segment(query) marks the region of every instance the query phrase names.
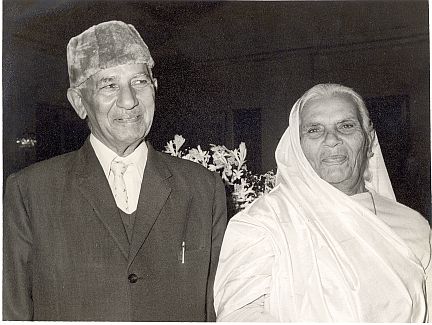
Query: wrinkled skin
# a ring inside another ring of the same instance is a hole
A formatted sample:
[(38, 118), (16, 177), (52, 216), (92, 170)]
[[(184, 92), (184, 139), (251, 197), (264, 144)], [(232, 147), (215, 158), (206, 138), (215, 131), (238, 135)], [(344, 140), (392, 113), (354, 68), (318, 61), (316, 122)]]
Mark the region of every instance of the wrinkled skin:
[(367, 164), (367, 138), (361, 124), (358, 111), (354, 103), (346, 97), (339, 96), (318, 99), (310, 102), (300, 111), (300, 141), (304, 154), (314, 170), (321, 178), (348, 195), (353, 195), (365, 191), (363, 174)]
[(93, 135), (108, 147), (121, 156), (127, 156), (141, 143), (151, 128), (155, 109), (155, 89), (145, 64), (122, 65), (102, 70), (87, 80), (84, 87), (80, 89), (69, 89), (68, 96), (78, 115), (83, 119), (87, 117), (89, 126)]

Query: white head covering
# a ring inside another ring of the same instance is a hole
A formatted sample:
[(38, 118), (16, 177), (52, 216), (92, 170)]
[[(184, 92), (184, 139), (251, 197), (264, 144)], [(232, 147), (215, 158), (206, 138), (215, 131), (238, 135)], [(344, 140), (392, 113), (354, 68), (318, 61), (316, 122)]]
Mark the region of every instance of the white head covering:
[[(300, 145), (299, 124), (300, 99), (292, 109), (288, 127), (281, 139), (276, 150), (276, 158), (278, 166), (278, 184), (271, 193), (257, 200), (245, 210), (232, 218), (225, 235), (215, 282), (215, 306), (219, 316), (228, 314), (240, 306), (247, 304), (247, 299), (256, 299), (264, 292), (269, 292), (269, 297), (264, 307), (266, 312), (277, 320), (285, 322), (316, 321), (332, 322), (337, 321), (376, 322), (423, 322), (427, 314), (423, 290), (424, 280), (424, 270), (419, 260), (403, 240), (372, 212), (347, 195), (320, 178), (307, 160)], [(394, 201), (394, 195), (376, 136), (372, 146), (374, 155), (369, 161), (368, 171), (371, 177), (366, 187)], [(263, 274), (263, 265), (271, 265), (271, 276)], [(244, 270), (238, 261), (254, 261)], [(264, 243), (271, 243), (263, 248)]]
[[(297, 177), (301, 176), (309, 186), (314, 187), (321, 183), (327, 189), (328, 183), (321, 179), (315, 172), (310, 164), (307, 160), (300, 145), (300, 136), (299, 132), (300, 118), (300, 112), (302, 99), (299, 99), (291, 110), (289, 121), (289, 126), (282, 137), (277, 147), (275, 156), (278, 167), (277, 178), (277, 184), (284, 179), (288, 181), (293, 177)], [(377, 136), (373, 136), (372, 149), (373, 155), (369, 160), (365, 174), (370, 175), (365, 181), (366, 188), (371, 189), (380, 194), (396, 202), (394, 193), (383, 158)]]
[[(294, 106), (290, 114), (289, 126), (280, 141), (276, 150), (276, 159), (278, 167), (277, 177), (279, 185), (269, 199), (282, 224), (291, 223), (290, 236), (286, 248), (292, 254), (280, 265), (282, 273), (295, 274), (296, 278), (278, 277), (281, 282), (287, 281), (291, 284), (273, 283), (274, 289), (278, 294), (269, 298), (275, 302), (270, 304), (271, 308), (276, 308), (281, 320), (292, 320), (294, 314), (297, 320), (322, 321), (390, 321), (387, 316), (394, 314), (399, 321), (423, 321), (425, 316), (425, 304), (421, 285), (424, 272), (417, 258), (403, 241), (382, 222), (379, 218), (345, 194), (320, 178), (307, 160), (300, 145), (300, 99)], [(366, 183), (366, 187), (394, 201), (395, 197), (385, 165), (376, 135), (372, 144), (373, 157), (369, 159), (368, 170), (371, 179)], [(291, 309), (279, 303), (291, 301), (295, 302)], [(293, 291), (276, 289), (285, 287), (292, 286)], [(305, 264), (304, 256), (309, 256), (309, 262)], [(327, 287), (337, 283), (337, 287)], [(281, 238), (275, 242), (287, 240)]]

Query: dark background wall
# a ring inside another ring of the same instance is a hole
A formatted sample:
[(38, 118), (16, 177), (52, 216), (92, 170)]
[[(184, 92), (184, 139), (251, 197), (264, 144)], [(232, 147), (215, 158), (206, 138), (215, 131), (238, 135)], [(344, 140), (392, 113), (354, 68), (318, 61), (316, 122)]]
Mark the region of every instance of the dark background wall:
[[(4, 177), (36, 161), (78, 148), (88, 134), (86, 127), (74, 113), (66, 98), (68, 83), (66, 56), (66, 47), (68, 40), (94, 24), (113, 19), (122, 20), (135, 26), (148, 44), (156, 63), (154, 73), (159, 82), (155, 121), (149, 138), (157, 149), (161, 149), (176, 134), (181, 134), (187, 139), (186, 146), (222, 144), (232, 148), (244, 140), (248, 147), (249, 168), (258, 173), (275, 168), (274, 151), (278, 141), (287, 126), (290, 109), (303, 92), (315, 84), (323, 82), (341, 83), (354, 89), (364, 96), (375, 124), (398, 200), (416, 209), (429, 219), (431, 214), (430, 177), (429, 44), (428, 1), (391, 1), (231, 2), (179, 2), (44, 0), (9, 0), (3, 2), (3, 149)], [(18, 146), (15, 139), (22, 137), (36, 137), (36, 147), (23, 148)]]

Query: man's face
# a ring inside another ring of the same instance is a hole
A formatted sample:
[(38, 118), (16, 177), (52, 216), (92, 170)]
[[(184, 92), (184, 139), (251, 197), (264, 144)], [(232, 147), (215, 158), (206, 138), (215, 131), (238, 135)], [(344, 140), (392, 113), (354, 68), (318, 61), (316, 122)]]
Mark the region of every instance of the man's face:
[(330, 97), (313, 101), (303, 108), (300, 114), (300, 140), (303, 151), (307, 159), (317, 174), (324, 180), (346, 193), (350, 195), (354, 194), (356, 186), (363, 182), (363, 174), (367, 160), (367, 144), (365, 132), (362, 128), (358, 111), (354, 103), (346, 97)]
[(102, 70), (93, 76), (87, 81), (86, 86), (82, 91), (83, 100), (88, 118), (91, 131), (95, 137), (111, 149), (119, 154), (129, 153), (127, 148), (132, 148), (132, 152), (148, 133), (152, 124), (155, 107), (155, 92), (147, 68), (144, 64), (130, 64), (128, 65), (122, 65)]

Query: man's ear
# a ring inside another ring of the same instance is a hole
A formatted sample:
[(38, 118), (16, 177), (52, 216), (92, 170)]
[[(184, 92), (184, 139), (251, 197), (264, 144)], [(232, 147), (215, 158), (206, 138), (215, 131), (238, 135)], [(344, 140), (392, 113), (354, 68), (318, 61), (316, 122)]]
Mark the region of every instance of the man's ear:
[(153, 78), (153, 84), (156, 91), (158, 87), (158, 82), (156, 78)]
[(76, 112), (81, 119), (85, 119), (87, 115), (87, 113), (84, 105), (82, 96), (79, 90), (74, 88), (69, 88), (67, 92), (67, 97), (70, 103), (73, 107)]

